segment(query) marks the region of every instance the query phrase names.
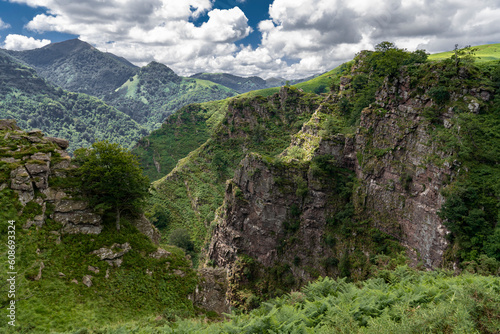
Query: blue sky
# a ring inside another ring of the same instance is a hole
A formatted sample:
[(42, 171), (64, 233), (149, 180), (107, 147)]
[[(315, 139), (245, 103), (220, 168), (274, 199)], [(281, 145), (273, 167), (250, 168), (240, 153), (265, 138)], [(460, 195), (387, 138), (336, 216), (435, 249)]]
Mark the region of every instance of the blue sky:
[(153, 60), (164, 63), (183, 76), (199, 72), (227, 72), (244, 76), (257, 75), (264, 78), (277, 76), (293, 79), (327, 71), (352, 58), (355, 53), (386, 40), (408, 49), (425, 49), (430, 52), (450, 50), (455, 45), (476, 45), (500, 42), (500, 2), (496, 0), (477, 0), (473, 2), (460, 0), (378, 0), (201, 0), (0, 0), (0, 48), (19, 50), (31, 49), (73, 38), (79, 38), (102, 50), (124, 57), (137, 65), (143, 65)]

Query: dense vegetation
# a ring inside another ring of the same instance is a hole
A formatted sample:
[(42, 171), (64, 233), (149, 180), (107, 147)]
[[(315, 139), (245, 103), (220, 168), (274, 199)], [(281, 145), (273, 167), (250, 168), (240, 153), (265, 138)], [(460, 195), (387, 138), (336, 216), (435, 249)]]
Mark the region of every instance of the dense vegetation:
[[(500, 261), (500, 206), (498, 205), (500, 197), (500, 169), (498, 165), (500, 158), (500, 67), (498, 63), (486, 64), (478, 68), (471, 64), (461, 68), (461, 80), (457, 81), (456, 68), (455, 63), (450, 60), (440, 64), (440, 76), (436, 92), (443, 91), (446, 98), (460, 90), (471, 81), (482, 81), (484, 89), (495, 96), (492, 102), (485, 104), (473, 99), (457, 103), (452, 106), (457, 115), (451, 128), (444, 127), (439, 121), (439, 111), (434, 110), (429, 112), (431, 120), (435, 122), (435, 140), (445, 143), (443, 148), (454, 151), (455, 166), (459, 168), (457, 180), (444, 192), (447, 199), (440, 213), (451, 233), (451, 240), (458, 246), (450, 249), (450, 261), (457, 260), (467, 262), (476, 261), (483, 254)], [(476, 113), (469, 112), (477, 102), (479, 109)]]
[(245, 93), (251, 91), (259, 90), (274, 87), (278, 87), (287, 84), (293, 85), (311, 79), (311, 78), (292, 80), (291, 81), (278, 78), (270, 78), (266, 80), (256, 76), (250, 77), (241, 77), (226, 73), (198, 73), (190, 77), (200, 79), (211, 81), (232, 89), (240, 93)]
[(31, 69), (15, 62), (10, 56), (0, 53), (0, 119), (15, 119), (20, 127), (27, 130), (37, 128), (43, 131), (48, 135), (63, 138), (70, 141), (70, 152), (79, 147), (87, 147), (96, 140), (108, 140), (129, 148), (141, 137), (148, 132), (129, 117), (116, 109), (91, 96), (83, 94), (66, 92), (60, 88), (55, 88), (42, 79)]
[(137, 73), (138, 68), (126, 60), (108, 53), (101, 52), (87, 43), (76, 39), (58, 43), (54, 43), (38, 49), (22, 51), (6, 51), (10, 55), (32, 67), (37, 71), (40, 76), (46, 79), (50, 82), (69, 91), (88, 94), (101, 98), (108, 92), (112, 91), (121, 85)]
[[(18, 61), (34, 68), (40, 76), (53, 84), (69, 91), (88, 94), (103, 100), (109, 105), (118, 109), (149, 131), (158, 128), (168, 115), (187, 104), (223, 99), (238, 94), (234, 90), (207, 80), (180, 77), (165, 65), (153, 62), (143, 68), (138, 68), (126, 60), (109, 53), (105, 53), (78, 39), (58, 43), (54, 43), (39, 49), (22, 51), (2, 51), (13, 57)], [(88, 146), (87, 142), (79, 146)], [(34, 94), (40, 94), (38, 89)]]
[(180, 320), (171, 324), (152, 326), (145, 323), (122, 326), (110, 326), (94, 333), (116, 334), (125, 332), (136, 333), (273, 333), (497, 333), (500, 326), (500, 277), (484, 277), (468, 274), (454, 277), (450, 272), (419, 272), (404, 266), (399, 266), (392, 270), (383, 269), (376, 272), (373, 278), (357, 284), (348, 282), (344, 279), (321, 278), (298, 291), (291, 292), (280, 298), (268, 301), (248, 314), (233, 314), (227, 322), (207, 324), (202, 321)]
[(122, 111), (151, 131), (159, 127), (166, 117), (176, 110), (188, 104), (223, 99), (237, 94), (236, 91), (209, 81), (198, 79), (180, 77), (169, 68), (162, 64), (154, 62), (140, 69), (137, 74), (115, 90), (104, 97), (105, 101)]

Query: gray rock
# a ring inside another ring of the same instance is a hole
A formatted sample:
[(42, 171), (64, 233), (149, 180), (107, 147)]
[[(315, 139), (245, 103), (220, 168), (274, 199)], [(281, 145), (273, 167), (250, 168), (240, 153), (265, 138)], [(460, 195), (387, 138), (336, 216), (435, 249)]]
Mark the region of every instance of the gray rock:
[(12, 173), (10, 174), (11, 178), (11, 189), (15, 190), (18, 194), (19, 200), (23, 206), (25, 205), (34, 198), (34, 190), (32, 182), (30, 176), (28, 172), (24, 166), (21, 166), (10, 172)]
[(55, 212), (66, 213), (86, 210), (88, 207), (88, 203), (84, 201), (78, 201), (69, 199), (67, 200), (60, 200), (56, 205)]
[(149, 254), (149, 258), (150, 257), (157, 259), (166, 258), (171, 255), (171, 253), (161, 248), (159, 248), (154, 252)]
[(114, 243), (110, 248), (103, 247), (99, 249), (92, 252), (90, 253), (97, 255), (100, 259), (101, 260), (113, 260), (123, 256), (126, 253), (131, 250), (131, 245), (127, 242), (123, 244)]
[(45, 139), (56, 144), (57, 145), (62, 149), (64, 150), (68, 148), (69, 146), (69, 141), (68, 141), (64, 139), (53, 137), (45, 137)]
[(138, 219), (134, 220), (133, 224), (135, 225), (138, 230), (149, 238), (155, 245), (159, 245), (161, 237), (161, 235), (158, 229), (143, 215), (141, 215)]
[(83, 211), (57, 212), (53, 214), (53, 218), (55, 221), (63, 224), (62, 233), (69, 234), (74, 234), (78, 233), (87, 234), (99, 234), (102, 230), (101, 221), (102, 223), (102, 218), (100, 215), (96, 214), (89, 210)]
[(85, 286), (90, 287), (93, 285), (92, 278), (94, 278), (90, 275), (85, 275), (84, 277), (83, 275), (82, 282)]
[(198, 271), (199, 283), (195, 290), (188, 298), (193, 301), (193, 304), (208, 311), (213, 311), (219, 314), (228, 313), (230, 312), (230, 303), (226, 295), (229, 286), (227, 276), (226, 270), (222, 268), (203, 268)]

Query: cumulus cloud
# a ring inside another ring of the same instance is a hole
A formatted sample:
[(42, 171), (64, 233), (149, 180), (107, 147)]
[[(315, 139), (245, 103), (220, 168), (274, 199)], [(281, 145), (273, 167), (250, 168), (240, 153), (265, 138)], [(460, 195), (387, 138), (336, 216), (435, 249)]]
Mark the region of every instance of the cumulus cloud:
[(10, 24), (3, 22), (1, 18), (0, 19), (0, 30), (3, 29), (5, 29), (10, 28)]
[(14, 50), (18, 51), (39, 48), (51, 43), (51, 41), (46, 39), (38, 40), (34, 38), (16, 34), (9, 34), (6, 38), (2, 48), (10, 50)]
[(298, 60), (290, 66), (285, 68), (286, 72), (297, 77), (328, 70), (342, 62), (351, 59), (355, 53), (363, 49), (371, 49), (380, 42), (386, 40), (394, 42), (400, 47), (411, 49), (424, 48), (431, 52), (437, 52), (452, 49), (455, 44), (482, 44), (500, 41), (500, 31), (498, 27), (498, 19), (500, 12), (500, 2), (493, 0), (478, 0), (474, 2), (459, 0), (430, 1), (422, 0), (383, 0), (379, 1), (357, 0), (346, 1), (338, 0), (274, 0), (269, 10), (270, 19), (259, 23), (258, 28), (262, 35), (261, 48), (265, 48), (273, 58)]
[[(274, 0), (269, 7), (269, 18), (252, 27), (243, 11), (237, 6), (245, 0), (228, 0), (218, 3), (225, 9), (214, 9), (214, 0), (89, 0), (71, 1), (49, 0), (9, 0), (35, 7), (41, 6), (48, 9), (46, 13), (37, 15), (25, 27), (38, 32), (55, 31), (74, 34), (97, 47), (124, 57), (139, 65), (155, 60), (164, 63), (183, 76), (198, 72), (231, 72), (239, 75), (280, 76), (290, 78), (303, 77), (329, 70), (353, 57), (355, 53), (363, 49), (371, 49), (381, 41), (387, 40), (409, 49), (424, 48), (431, 52), (450, 50), (457, 42), (461, 45), (500, 42), (500, 32), (497, 21), (500, 16), (500, 3), (496, 0), (477, 0), (473, 2), (462, 0), (443, 0), (439, 1), (419, 0)], [(260, 45), (251, 46), (239, 45), (239, 41), (253, 32), (261, 35)], [(197, 18), (204, 18), (204, 23), (196, 25)]]

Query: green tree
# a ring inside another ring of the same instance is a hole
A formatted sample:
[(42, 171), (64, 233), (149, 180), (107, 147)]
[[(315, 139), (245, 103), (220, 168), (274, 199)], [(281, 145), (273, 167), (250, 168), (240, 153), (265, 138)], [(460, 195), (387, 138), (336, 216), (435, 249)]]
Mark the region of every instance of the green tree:
[(75, 161), (79, 166), (76, 172), (79, 182), (79, 187), (88, 198), (91, 205), (104, 211), (113, 210), (116, 214), (116, 229), (120, 230), (120, 217), (123, 211), (128, 210), (131, 212), (135, 212), (139, 211), (144, 200), (148, 193), (149, 181), (143, 174), (136, 157), (131, 153), (117, 144), (106, 141), (95, 142), (90, 149), (82, 148), (75, 151)]
[(375, 46), (375, 51), (381, 52), (385, 52), (391, 49), (397, 49), (396, 45), (394, 43), (386, 41), (384, 41), (376, 45)]
[(189, 233), (186, 229), (182, 228), (178, 228), (178, 229), (173, 230), (169, 238), (169, 243), (185, 250), (187, 252), (185, 253), (193, 254), (195, 249), (194, 244)]
[(459, 48), (459, 44), (455, 44), (454, 53), (451, 57), (451, 58), (455, 65), (458, 74), (461, 63), (462, 64), (469, 65), (474, 63), (475, 59), (475, 53), (477, 52), (478, 48), (473, 47), (469, 45), (462, 48)]

